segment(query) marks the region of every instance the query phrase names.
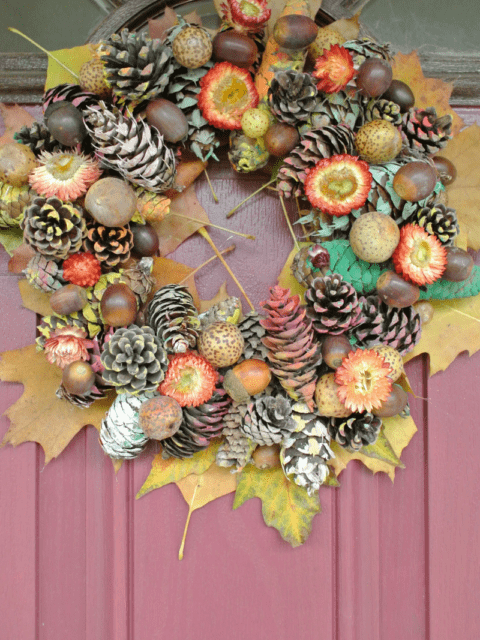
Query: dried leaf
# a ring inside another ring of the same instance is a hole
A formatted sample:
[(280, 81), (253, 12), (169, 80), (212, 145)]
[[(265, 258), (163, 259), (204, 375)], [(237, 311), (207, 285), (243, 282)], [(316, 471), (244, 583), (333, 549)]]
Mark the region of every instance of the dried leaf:
[(60, 84), (67, 83), (77, 84), (78, 80), (78, 75), (83, 64), (94, 57), (96, 49), (96, 45), (88, 44), (87, 45), (54, 51), (51, 53), (75, 74), (70, 73), (49, 56), (48, 60), (47, 77), (45, 85), (45, 91)]
[(293, 547), (303, 544), (311, 531), (313, 517), (320, 512), (320, 505), (318, 495), (309, 496), (305, 490), (286, 478), (281, 467), (261, 471), (252, 465), (248, 465), (243, 471), (239, 478), (233, 508), (236, 509), (249, 499), (255, 497), (261, 498), (262, 504), (262, 512), (266, 525), (275, 527), (280, 533), (283, 539), (290, 543)]
[(13, 253), (23, 242), (23, 231), (18, 227), (12, 227), (7, 229), (5, 228), (0, 228), (0, 242), (3, 246), (9, 255), (13, 255)]
[(480, 295), (472, 297), (453, 300), (439, 301), (434, 300), (430, 301), (435, 310), (431, 321), (422, 327), (421, 339), (414, 349), (405, 356), (405, 362), (422, 353), (428, 353), (430, 357), (429, 374), (432, 375), (447, 368), (461, 352), (466, 351), (471, 355), (480, 350)]
[[(290, 253), (283, 267), (278, 279), (278, 285), (284, 288), (290, 289), (291, 295), (299, 295), (303, 304), (304, 300), (305, 287), (296, 280), (292, 273), (291, 267), (294, 259), (298, 251), (299, 250), (295, 247)], [(299, 243), (300, 247), (308, 246), (312, 243), (305, 242), (303, 243)]]
[(464, 125), (463, 121), (460, 117), (449, 105), (449, 101), (453, 88), (453, 84), (444, 82), (443, 80), (435, 78), (426, 78), (423, 74), (419, 57), (415, 50), (408, 54), (398, 53), (395, 56), (392, 64), (393, 72), (393, 78), (405, 82), (411, 89), (415, 97), (415, 106), (421, 108), (434, 107), (440, 117), (448, 113), (453, 117), (452, 130), (454, 135), (458, 134)]
[(170, 483), (179, 481), (189, 474), (203, 474), (215, 461), (216, 453), (220, 445), (220, 442), (214, 442), (206, 449), (195, 454), (191, 458), (181, 459), (173, 458), (163, 459), (161, 452), (153, 458), (151, 470), (148, 476), (136, 497), (139, 498), (153, 490), (160, 488)]
[[(185, 477), (176, 483), (186, 501), (191, 507), (192, 511), (200, 508), (212, 501), (227, 494), (235, 491), (237, 483), (236, 474), (232, 474), (230, 470), (213, 464), (200, 476), (196, 474), (192, 474)], [(192, 501), (195, 486), (197, 488), (193, 502)]]
[(207, 311), (212, 307), (220, 302), (229, 298), (229, 295), (227, 291), (226, 284), (226, 280), (220, 287), (216, 295), (212, 299), (208, 300), (201, 300), (200, 303), (199, 312), (203, 313)]
[(28, 441), (38, 442), (45, 451), (45, 464), (60, 454), (79, 431), (87, 424), (93, 424), (99, 431), (102, 420), (112, 401), (112, 397), (95, 401), (90, 408), (80, 408), (56, 397), (55, 393), (61, 383), (62, 369), (48, 363), (43, 352), (37, 352), (35, 344), (24, 348), (2, 353), (0, 364), (0, 379), (9, 382), (21, 382), (24, 386), (24, 392), (20, 399), (9, 408), (5, 414), (10, 420), (10, 426), (1, 445), (10, 444), (15, 446)]
[(12, 252), (12, 256), (8, 264), (8, 268), (9, 272), (16, 274), (21, 274), (27, 266), (29, 261), (35, 254), (34, 249), (29, 245), (24, 242)]
[(189, 290), (194, 300), (195, 306), (199, 309), (200, 301), (196, 288), (193, 275), (194, 269), (170, 259), (160, 257), (156, 257), (153, 264), (152, 275), (155, 279), (156, 283), (151, 295), (163, 286), (170, 284), (176, 284), (185, 280), (184, 284)]
[(466, 233), (468, 246), (476, 251), (480, 250), (480, 173), (478, 169), (478, 151), (480, 147), (480, 127), (475, 124), (465, 129), (448, 142), (446, 148), (441, 150), (438, 154), (451, 160), (457, 169), (457, 177), (453, 184), (448, 187), (448, 206), (456, 209), (461, 231)]
[(175, 10), (168, 6), (164, 9), (164, 13), (160, 18), (154, 19), (148, 21), (148, 31), (150, 39), (158, 39), (163, 40), (165, 36), (166, 31), (177, 23), (177, 18)]
[(347, 40), (357, 39), (360, 29), (360, 19), (361, 10), (355, 14), (355, 15), (348, 19), (340, 19), (327, 26), (331, 29), (337, 32)]
[(26, 279), (22, 279), (18, 283), (19, 290), (22, 298), (22, 302), (24, 307), (34, 312), (43, 316), (51, 315), (54, 313), (49, 302), (51, 294), (41, 291), (30, 285)]
[(21, 129), (23, 125), (30, 127), (35, 120), (36, 119), (22, 107), (15, 104), (11, 105), (0, 103), (0, 115), (3, 120), (5, 128), (5, 132), (0, 138), (0, 145), (2, 145), (14, 141), (13, 134)]
[(175, 182), (175, 187), (166, 191), (164, 195), (173, 200), (178, 196), (178, 194), (188, 188), (205, 169), (209, 163), (200, 160), (193, 154), (186, 151), (182, 155), (182, 160), (177, 167)]
[(404, 468), (403, 464), (395, 454), (391, 445), (385, 436), (383, 429), (382, 429), (375, 444), (362, 447), (362, 454), (368, 457), (386, 462), (394, 466), (398, 466)]

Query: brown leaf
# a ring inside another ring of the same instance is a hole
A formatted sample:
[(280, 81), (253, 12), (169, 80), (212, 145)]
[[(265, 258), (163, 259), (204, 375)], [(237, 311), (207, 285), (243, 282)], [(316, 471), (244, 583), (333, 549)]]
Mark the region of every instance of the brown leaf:
[(176, 24), (177, 20), (176, 14), (175, 10), (168, 6), (164, 9), (164, 14), (160, 18), (154, 19), (148, 21), (148, 31), (150, 39), (158, 39), (163, 40), (165, 36), (167, 30)]
[(36, 119), (22, 107), (18, 105), (9, 105), (0, 103), (0, 115), (3, 119), (5, 127), (5, 132), (0, 138), (0, 145), (6, 144), (14, 141), (13, 134), (21, 129), (23, 125), (30, 127), (35, 120)]
[(348, 19), (341, 19), (334, 22), (328, 25), (329, 29), (333, 29), (347, 40), (356, 39), (358, 36), (360, 29), (360, 21), (359, 21), (361, 10), (352, 17)]
[(16, 274), (21, 274), (27, 266), (29, 261), (35, 254), (34, 249), (29, 245), (24, 242), (16, 249), (12, 252), (12, 256), (9, 261), (8, 266), (9, 272)]
[(43, 316), (53, 315), (53, 312), (49, 302), (51, 294), (41, 291), (30, 285), (26, 279), (23, 279), (18, 282), (19, 289), (22, 299), (23, 306), (32, 311)]
[(197, 158), (192, 154), (188, 152), (184, 152), (182, 156), (182, 160), (177, 167), (175, 181), (175, 188), (167, 190), (164, 195), (171, 199), (177, 197), (179, 192), (181, 192), (192, 184), (196, 179), (205, 169), (208, 164), (207, 162), (203, 162)]
[(28, 441), (38, 442), (45, 451), (45, 464), (60, 454), (79, 431), (87, 424), (92, 424), (99, 430), (104, 416), (111, 404), (112, 398), (98, 400), (88, 409), (76, 407), (67, 401), (56, 398), (55, 393), (61, 383), (62, 369), (48, 363), (43, 352), (38, 352), (35, 344), (24, 348), (2, 353), (0, 364), (0, 379), (9, 382), (21, 382), (24, 386), (24, 392), (20, 399), (9, 408), (5, 414), (10, 420), (10, 426), (4, 438), (2, 446), (8, 443), (15, 446)]
[[(200, 476), (195, 474), (191, 474), (176, 482), (184, 498), (188, 504), (192, 506), (192, 511), (200, 508), (212, 501), (236, 490), (237, 482), (236, 474), (232, 474), (228, 469), (213, 464)], [(194, 500), (192, 504), (192, 499), (196, 486), (197, 488)]]
[[(196, 232), (200, 228), (208, 224), (209, 220), (206, 212), (198, 200), (195, 191), (194, 185), (192, 184), (172, 200), (170, 207), (170, 212), (162, 221), (152, 223), (159, 237), (160, 247), (160, 254), (167, 255), (171, 253), (185, 240)], [(189, 221), (172, 214), (177, 213), (183, 215), (202, 220), (205, 224)]]
[(448, 206), (456, 209), (461, 231), (467, 235), (467, 245), (476, 251), (480, 250), (480, 173), (478, 169), (478, 151), (480, 147), (480, 127), (475, 124), (463, 130), (448, 142), (447, 146), (438, 154), (449, 159), (453, 162), (457, 170), (457, 179), (447, 188)]
[(176, 284), (181, 282), (187, 278), (183, 284), (188, 288), (194, 300), (195, 306), (199, 309), (200, 301), (196, 288), (193, 275), (191, 275), (194, 269), (185, 265), (178, 263), (173, 260), (161, 257), (155, 257), (152, 274), (156, 282), (153, 293), (163, 286), (170, 284)]
[(415, 97), (415, 106), (421, 108), (434, 107), (440, 117), (448, 113), (453, 117), (452, 130), (455, 136), (465, 124), (458, 114), (449, 106), (449, 101), (453, 88), (453, 84), (444, 82), (443, 80), (434, 78), (425, 78), (422, 71), (420, 60), (416, 51), (413, 51), (409, 54), (397, 53), (392, 63), (393, 73), (393, 78), (405, 82), (411, 89)]
[(191, 24), (202, 26), (202, 19), (200, 15), (198, 13), (196, 9), (183, 16), (185, 21)]
[(216, 304), (220, 302), (229, 298), (229, 295), (227, 291), (226, 284), (226, 280), (220, 287), (216, 295), (212, 299), (208, 300), (200, 300), (199, 312), (203, 313), (207, 311)]

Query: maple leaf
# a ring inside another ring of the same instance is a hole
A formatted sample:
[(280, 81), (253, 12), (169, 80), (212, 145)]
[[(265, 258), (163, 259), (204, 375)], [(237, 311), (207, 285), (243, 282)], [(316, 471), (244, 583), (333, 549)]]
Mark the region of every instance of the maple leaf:
[(213, 464), (202, 475), (192, 474), (187, 476), (180, 480), (176, 483), (180, 490), (191, 511), (199, 509), (214, 500), (235, 491), (237, 486), (237, 481), (236, 474), (232, 474), (230, 470)]
[(22, 279), (18, 283), (19, 290), (21, 295), (23, 306), (37, 314), (44, 316), (53, 315), (53, 311), (49, 302), (51, 294), (39, 290), (32, 286), (26, 279)]
[(23, 242), (12, 253), (8, 265), (8, 271), (15, 274), (21, 274), (27, 266), (29, 261), (36, 253), (32, 247)]
[(2, 353), (0, 363), (0, 379), (7, 382), (21, 382), (24, 386), (24, 391), (20, 399), (9, 408), (5, 414), (10, 420), (10, 426), (1, 445), (10, 444), (15, 446), (28, 441), (39, 442), (45, 453), (45, 464), (60, 454), (79, 431), (87, 424), (93, 424), (99, 431), (102, 420), (112, 401), (111, 397), (96, 401), (88, 408), (80, 408), (56, 397), (55, 393), (61, 382), (62, 370), (48, 363), (43, 352), (38, 352), (35, 344), (23, 348)]
[(208, 300), (201, 300), (200, 302), (199, 313), (203, 313), (207, 311), (212, 307), (222, 301), (226, 300), (230, 297), (227, 291), (227, 286), (225, 280), (220, 287), (217, 293), (212, 299)]
[(45, 86), (45, 91), (60, 84), (67, 83), (74, 84), (78, 84), (78, 75), (83, 64), (94, 57), (97, 46), (92, 44), (85, 45), (66, 49), (51, 51), (52, 55), (65, 65), (73, 74), (68, 71), (49, 56), (48, 61), (47, 76)]
[(167, 6), (162, 16), (158, 18), (149, 20), (148, 23), (148, 33), (150, 38), (163, 40), (167, 31), (177, 23), (177, 18), (175, 10)]
[(318, 495), (309, 496), (305, 489), (289, 481), (285, 476), (281, 467), (261, 471), (252, 465), (248, 465), (239, 476), (233, 509), (237, 509), (246, 501), (254, 497), (260, 498), (262, 502), (262, 513), (265, 523), (269, 526), (275, 527), (280, 533), (283, 539), (290, 543), (294, 548), (305, 542), (311, 530), (313, 517), (321, 510)]
[(393, 74), (393, 78), (405, 82), (411, 89), (415, 97), (415, 107), (420, 108), (435, 107), (438, 116), (448, 114), (452, 116), (452, 132), (454, 136), (458, 134), (464, 125), (462, 118), (450, 107), (449, 102), (450, 97), (453, 90), (453, 83), (448, 83), (440, 79), (434, 78), (426, 78), (423, 74), (419, 57), (415, 50), (408, 54), (398, 53), (395, 56), (392, 64)]
[(8, 105), (0, 102), (0, 115), (3, 120), (5, 128), (5, 132), (0, 138), (0, 145), (6, 144), (14, 141), (14, 133), (20, 130), (23, 125), (30, 127), (35, 120), (35, 118), (22, 107), (18, 105)]
[(183, 264), (177, 262), (173, 260), (161, 257), (156, 257), (153, 264), (152, 275), (155, 279), (155, 285), (150, 295), (152, 297), (155, 292), (162, 287), (168, 284), (177, 284), (182, 282), (189, 290), (194, 300), (197, 310), (200, 305), (200, 300), (196, 288), (193, 276), (194, 269)]
[[(305, 287), (298, 282), (293, 275), (291, 268), (295, 257), (298, 252), (298, 248), (296, 246), (289, 254), (276, 283), (283, 288), (287, 288), (290, 289), (290, 295), (299, 295), (302, 303), (305, 303), (304, 299)], [(300, 242), (299, 247), (309, 246), (313, 243), (307, 242)]]
[(448, 142), (446, 148), (440, 151), (439, 155), (447, 158), (453, 162), (457, 170), (457, 179), (447, 188), (448, 200), (448, 206), (456, 209), (461, 231), (467, 234), (467, 245), (477, 252), (480, 248), (480, 173), (478, 169), (478, 150), (480, 146), (480, 127), (475, 124), (465, 129)]
[(346, 19), (340, 19), (328, 25), (329, 29), (331, 29), (337, 32), (347, 40), (352, 40), (357, 38), (359, 34), (360, 28), (360, 19), (361, 10), (350, 18)]

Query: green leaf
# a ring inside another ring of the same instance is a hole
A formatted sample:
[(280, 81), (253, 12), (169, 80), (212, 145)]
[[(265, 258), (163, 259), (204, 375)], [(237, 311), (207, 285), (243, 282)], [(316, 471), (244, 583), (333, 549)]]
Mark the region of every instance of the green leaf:
[(0, 243), (2, 244), (9, 255), (12, 255), (13, 251), (21, 245), (23, 241), (23, 231), (18, 227), (11, 227), (9, 228), (0, 228)]
[(381, 270), (378, 264), (368, 263), (358, 258), (354, 253), (348, 239), (339, 239), (337, 240), (323, 242), (322, 245), (329, 251), (330, 257), (330, 265), (327, 274), (339, 273), (345, 281), (350, 282), (358, 293), (367, 294), (375, 290), (378, 278), (385, 269)]
[(304, 489), (289, 481), (285, 476), (281, 467), (261, 471), (252, 465), (248, 465), (243, 471), (240, 476), (235, 496), (233, 508), (236, 509), (250, 499), (256, 497), (260, 498), (262, 502), (262, 514), (266, 524), (275, 528), (279, 531), (283, 539), (295, 547), (304, 543), (311, 531), (313, 517), (321, 511), (317, 493), (310, 497)]
[(461, 282), (454, 282), (443, 280), (438, 280), (432, 284), (427, 286), (427, 291), (420, 291), (420, 299), (431, 299), (442, 300), (468, 297), (477, 295), (480, 291), (480, 267), (474, 265), (471, 273), (467, 279)]
[(378, 459), (398, 467), (404, 468), (403, 464), (395, 454), (390, 443), (386, 437), (383, 428), (380, 432), (376, 442), (372, 445), (367, 445), (362, 447), (361, 452), (365, 456)]

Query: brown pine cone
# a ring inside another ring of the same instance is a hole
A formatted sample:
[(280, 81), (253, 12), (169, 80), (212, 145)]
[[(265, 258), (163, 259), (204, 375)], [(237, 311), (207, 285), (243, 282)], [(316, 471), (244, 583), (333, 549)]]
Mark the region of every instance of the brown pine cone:
[(351, 330), (362, 321), (360, 304), (355, 290), (351, 284), (344, 281), (340, 274), (335, 273), (321, 278), (315, 278), (305, 294), (305, 299), (308, 306), (308, 315), (312, 319), (314, 328), (318, 333), (338, 335)]
[(419, 209), (409, 222), (422, 226), (430, 235), (435, 235), (444, 246), (452, 246), (455, 238), (459, 232), (459, 226), (455, 209), (449, 208), (440, 203), (436, 202)]
[(110, 269), (129, 260), (133, 243), (133, 235), (128, 224), (122, 227), (107, 227), (99, 223), (92, 219), (87, 222), (87, 232), (84, 242), (84, 246), (85, 250), (93, 254), (99, 261), (103, 268)]
[(330, 262), (330, 256), (328, 250), (320, 244), (314, 244), (314, 245), (302, 247), (297, 253), (294, 258), (291, 267), (292, 273), (297, 281), (301, 284), (306, 287), (310, 286), (316, 277), (322, 277), (328, 269)]
[(155, 283), (155, 279), (151, 274), (153, 266), (153, 258), (149, 257), (144, 257), (136, 263), (124, 269), (122, 276), (122, 282), (128, 285), (131, 290), (139, 297), (142, 303), (145, 303)]
[(358, 451), (365, 445), (371, 445), (375, 443), (379, 434), (382, 423), (382, 419), (368, 412), (363, 413), (355, 413), (345, 418), (331, 418), (328, 425), (329, 436), (334, 439), (342, 446)]
[(405, 144), (414, 150), (429, 154), (433, 154), (445, 147), (448, 141), (452, 136), (452, 118), (449, 114), (438, 118), (435, 108), (431, 107), (425, 109), (421, 109), (413, 107), (403, 115), (402, 122), (402, 137)]
[(294, 125), (300, 122), (308, 120), (311, 114), (315, 109), (317, 102), (317, 90), (315, 81), (310, 74), (302, 73), (295, 71), (278, 71), (272, 80), (268, 93), (268, 99), (271, 110), (281, 122)]

